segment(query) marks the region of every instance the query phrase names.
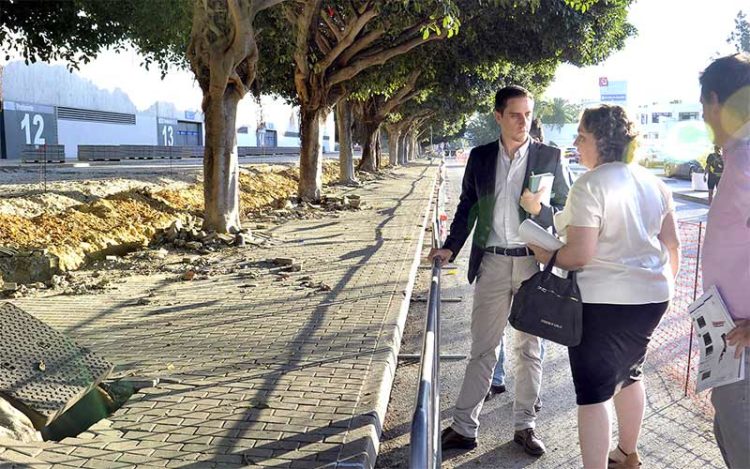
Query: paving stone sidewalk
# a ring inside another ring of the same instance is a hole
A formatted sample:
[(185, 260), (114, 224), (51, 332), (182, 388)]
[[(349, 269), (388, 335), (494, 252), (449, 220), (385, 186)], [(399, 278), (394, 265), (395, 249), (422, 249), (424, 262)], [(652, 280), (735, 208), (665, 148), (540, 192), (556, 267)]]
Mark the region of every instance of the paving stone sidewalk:
[[(278, 244), (269, 248), (232, 248), (213, 255), (212, 269), (221, 273), (204, 280), (181, 281), (176, 273), (131, 277), (107, 295), (45, 296), (15, 300), (15, 304), (118, 365), (118, 370), (162, 378), (160, 385), (137, 393), (106, 422), (77, 437), (36, 445), (0, 442), (0, 466), (14, 464), (18, 467), (230, 467), (351, 468), (372, 467), (395, 368), (395, 358), (408, 305), (404, 301), (411, 293), (410, 278), (419, 264), (418, 253), (437, 172), (437, 163), (417, 162), (350, 192), (359, 194), (368, 207), (360, 211), (341, 213), (340, 217), (289, 222), (272, 229)], [(303, 260), (303, 269), (286, 277), (270, 273), (265, 260), (283, 256)], [(301, 285), (304, 278), (330, 286), (330, 291), (315, 290)], [(238, 265), (265, 272), (253, 280)], [(178, 266), (183, 256), (174, 252), (167, 260)]]

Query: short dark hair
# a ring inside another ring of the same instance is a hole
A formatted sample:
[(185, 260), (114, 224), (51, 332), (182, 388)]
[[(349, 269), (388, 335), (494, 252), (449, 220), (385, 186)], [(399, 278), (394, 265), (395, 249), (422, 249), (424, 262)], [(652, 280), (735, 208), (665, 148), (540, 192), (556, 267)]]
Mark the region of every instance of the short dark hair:
[(495, 102), (494, 106), (496, 111), (502, 114), (506, 108), (508, 100), (513, 98), (526, 97), (533, 100), (533, 96), (529, 91), (522, 87), (515, 85), (509, 85), (497, 91), (495, 98)]
[(712, 91), (717, 95), (719, 103), (725, 103), (727, 99), (739, 90), (746, 87), (750, 87), (750, 54), (746, 53), (739, 53), (715, 59), (700, 75), (701, 94), (704, 99), (709, 98)]
[(628, 117), (623, 107), (612, 105), (601, 105), (597, 107), (587, 109), (583, 112), (580, 124), (584, 131), (593, 133), (599, 155), (599, 163), (618, 162), (629, 163), (633, 161), (636, 143), (637, 132), (633, 123)]

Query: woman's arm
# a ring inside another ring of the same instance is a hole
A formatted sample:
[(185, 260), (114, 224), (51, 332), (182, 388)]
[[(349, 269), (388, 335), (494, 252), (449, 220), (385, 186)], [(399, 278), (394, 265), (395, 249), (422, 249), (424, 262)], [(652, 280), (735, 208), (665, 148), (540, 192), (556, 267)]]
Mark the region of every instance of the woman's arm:
[(675, 278), (677, 277), (681, 261), (681, 245), (674, 215), (674, 212), (669, 212), (664, 218), (658, 238), (668, 250), (672, 272)]
[[(590, 262), (594, 255), (598, 244), (599, 229), (591, 227), (568, 226), (566, 229), (567, 239), (566, 245), (558, 251), (555, 266), (565, 270), (571, 271), (578, 270)], [(541, 263), (547, 264), (552, 256), (552, 252), (543, 249), (537, 246), (530, 245), (529, 247), (535, 254), (536, 259)]]

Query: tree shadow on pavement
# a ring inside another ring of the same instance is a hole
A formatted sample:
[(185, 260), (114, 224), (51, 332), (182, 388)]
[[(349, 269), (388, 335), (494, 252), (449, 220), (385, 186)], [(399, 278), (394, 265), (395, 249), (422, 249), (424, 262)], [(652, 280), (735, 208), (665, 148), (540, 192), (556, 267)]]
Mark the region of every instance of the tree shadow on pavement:
[[(234, 454), (242, 454), (246, 463), (261, 464), (265, 459), (274, 459), (274, 450), (294, 451), (297, 443), (294, 439), (311, 439), (315, 442), (330, 441), (330, 434), (345, 434), (366, 425), (374, 424), (376, 433), (381, 434), (382, 424), (371, 409), (366, 409), (366, 414), (356, 415), (349, 419), (336, 421), (327, 426), (310, 429), (301, 434), (294, 433), (289, 437), (265, 444), (257, 444), (253, 448), (234, 451)], [(425, 178), (429, 167), (425, 167), (421, 174), (411, 181), (409, 192), (399, 196), (395, 204), (394, 211), (376, 226), (374, 242), (366, 248), (350, 252), (345, 258), (359, 258), (355, 266), (350, 268), (320, 303), (324, 304), (335, 301), (337, 294), (345, 289), (349, 283), (358, 276), (361, 266), (365, 266), (384, 247), (383, 229), (395, 218), (397, 211), (414, 192), (418, 184)], [(291, 350), (284, 370), (277, 374), (269, 375), (258, 388), (264, 389), (270, 394), (278, 389), (281, 379), (288, 373), (287, 369), (293, 369), (306, 361), (307, 353), (301, 349)], [(306, 325), (300, 328), (293, 342), (314, 336), (326, 317), (331, 312), (329, 306), (318, 306), (311, 313)], [(318, 462), (334, 462), (348, 457), (345, 453), (353, 445), (343, 446), (343, 439), (329, 449), (322, 449), (309, 456)], [(233, 436), (223, 436), (211, 444), (228, 447), (228, 455), (240, 442)], [(236, 423), (229, 428), (231, 434), (242, 434), (242, 427)], [(243, 421), (252, 421), (254, 417), (254, 409), (248, 409), (244, 415)], [(373, 447), (371, 459), (373, 465), (376, 451)], [(299, 442), (300, 449), (310, 444), (305, 442)], [(295, 444), (288, 444), (289, 440)]]

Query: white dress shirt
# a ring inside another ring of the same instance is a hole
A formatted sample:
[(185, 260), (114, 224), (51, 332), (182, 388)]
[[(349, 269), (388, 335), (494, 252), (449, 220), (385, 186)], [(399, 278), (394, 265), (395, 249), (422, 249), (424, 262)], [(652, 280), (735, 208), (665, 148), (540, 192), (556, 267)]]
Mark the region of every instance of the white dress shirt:
[(516, 151), (512, 161), (500, 139), (496, 170), (495, 193), (495, 202), (492, 221), (492, 229), (488, 239), (487, 246), (493, 246), (510, 248), (517, 247), (524, 247), (525, 245), (518, 235), (518, 230), (521, 222), (519, 211), (520, 207), (519, 202), (523, 188), (530, 144), (531, 139), (527, 138), (526, 142)]

